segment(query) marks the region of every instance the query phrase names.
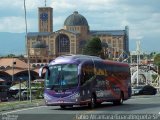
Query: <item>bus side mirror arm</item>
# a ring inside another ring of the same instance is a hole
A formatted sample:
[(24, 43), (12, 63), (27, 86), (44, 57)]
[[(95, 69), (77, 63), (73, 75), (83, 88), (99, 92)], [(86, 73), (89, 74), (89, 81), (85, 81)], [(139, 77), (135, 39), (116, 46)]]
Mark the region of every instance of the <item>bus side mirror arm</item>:
[(40, 68), (39, 71), (39, 77), (41, 77), (42, 79), (43, 75), (43, 70), (46, 69), (48, 70), (48, 75), (50, 75), (50, 72), (48, 66), (44, 66)]
[(39, 77), (42, 77), (43, 68), (42, 66), (39, 70)]

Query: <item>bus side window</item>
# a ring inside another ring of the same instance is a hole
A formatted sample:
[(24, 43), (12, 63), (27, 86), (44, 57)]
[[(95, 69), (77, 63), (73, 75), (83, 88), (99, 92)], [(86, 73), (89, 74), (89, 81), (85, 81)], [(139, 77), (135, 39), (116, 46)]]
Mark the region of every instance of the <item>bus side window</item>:
[(84, 81), (87, 82), (85, 81), (89, 80), (89, 74), (86, 72), (84, 72)]
[[(81, 78), (81, 85), (85, 83), (89, 80), (94, 76), (94, 70), (92, 66), (88, 66), (86, 67), (86, 65), (82, 67)], [(87, 67), (89, 67), (89, 71), (87, 71), (88, 68)]]
[(85, 71), (84, 73), (82, 70), (81, 77), (81, 85), (85, 83), (86, 81)]

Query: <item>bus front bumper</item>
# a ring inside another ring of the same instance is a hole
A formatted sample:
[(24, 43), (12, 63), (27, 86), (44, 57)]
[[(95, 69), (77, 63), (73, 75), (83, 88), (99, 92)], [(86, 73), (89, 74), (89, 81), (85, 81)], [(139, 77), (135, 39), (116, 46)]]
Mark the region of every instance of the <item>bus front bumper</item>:
[(84, 105), (89, 103), (91, 101), (89, 100), (82, 101), (81, 98), (82, 97), (71, 98), (71, 97), (57, 98), (52, 98), (54, 97), (51, 98), (45, 97), (45, 102), (47, 106), (53, 106), (68, 105)]
[(79, 105), (80, 103), (80, 96), (76, 96), (76, 97), (71, 96), (63, 97), (64, 98), (58, 97), (60, 98), (55, 97), (45, 94), (44, 97), (46, 105), (51, 106), (66, 105)]

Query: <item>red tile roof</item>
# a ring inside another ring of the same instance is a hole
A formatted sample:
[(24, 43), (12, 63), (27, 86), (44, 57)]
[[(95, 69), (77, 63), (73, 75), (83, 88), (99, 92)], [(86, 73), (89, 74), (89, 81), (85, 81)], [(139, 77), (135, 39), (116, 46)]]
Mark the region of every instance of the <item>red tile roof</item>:
[(14, 65), (15, 69), (17, 67), (18, 68), (27, 69), (28, 67), (27, 63), (26, 63), (23, 61), (17, 58), (1, 58), (0, 61), (0, 66), (4, 66), (5, 67), (9, 66), (12, 67), (13, 65), (13, 63), (15, 63)]

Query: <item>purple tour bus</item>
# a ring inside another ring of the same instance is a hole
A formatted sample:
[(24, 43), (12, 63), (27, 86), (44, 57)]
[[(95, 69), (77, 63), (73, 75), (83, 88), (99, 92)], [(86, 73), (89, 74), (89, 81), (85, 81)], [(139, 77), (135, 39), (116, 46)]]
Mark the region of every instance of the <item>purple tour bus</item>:
[(101, 58), (93, 56), (81, 55), (66, 55), (58, 57), (56, 59), (52, 61), (47, 65), (40, 68), (39, 73), (39, 75), (41, 78), (44, 72), (43, 70), (45, 69), (45, 84), (44, 97), (46, 105), (50, 105), (59, 106), (62, 108), (71, 107), (74, 105), (87, 105), (91, 108), (95, 107), (103, 102), (113, 102), (113, 104), (119, 105), (123, 103), (123, 101), (129, 99), (131, 96), (131, 85), (130, 72), (129, 65), (125, 63), (115, 62), (101, 59)]

